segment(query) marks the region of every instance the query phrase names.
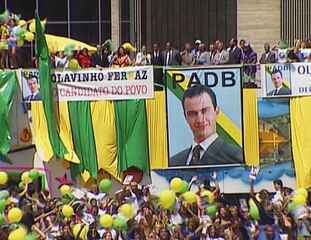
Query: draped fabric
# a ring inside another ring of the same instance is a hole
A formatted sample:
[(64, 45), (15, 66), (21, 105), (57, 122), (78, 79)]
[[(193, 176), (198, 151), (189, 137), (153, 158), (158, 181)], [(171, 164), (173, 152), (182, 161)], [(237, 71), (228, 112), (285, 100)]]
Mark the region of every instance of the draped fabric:
[(64, 144), (60, 138), (53, 104), (53, 90), (52, 86), (50, 65), (49, 60), (50, 58), (47, 43), (44, 35), (41, 24), (38, 14), (37, 13), (35, 18), (36, 34), (36, 49), (38, 61), (38, 66), (40, 86), (40, 92), (42, 96), (43, 107), (46, 118), (46, 121), (48, 129), (48, 135), (53, 152), (59, 159), (64, 159), (66, 153), (68, 153)]
[(6, 156), (10, 149), (10, 143), (11, 139), (10, 135), (9, 118), (9, 114), (13, 101), (17, 88), (17, 82), (16, 73), (12, 71), (13, 72), (8, 72), (0, 71), (0, 159), (5, 160), (6, 160)]
[(290, 112), (291, 130), (292, 150), (293, 158), (295, 166), (296, 178), (296, 183), (297, 187), (310, 187), (311, 185), (311, 133), (311, 97), (297, 97), (290, 99)]
[(98, 169), (97, 165), (97, 161), (96, 148), (93, 128), (90, 102), (84, 101), (79, 101), (75, 102), (68, 102), (68, 107), (70, 119), (73, 140), (74, 146), (75, 151), (80, 160), (80, 164), (71, 164), (71, 169), (72, 177), (75, 178), (81, 173), (85, 171), (85, 170), (89, 172), (92, 177), (96, 178)]
[(95, 141), (97, 154), (98, 166), (99, 169), (103, 169), (116, 178), (117, 174), (117, 143), (116, 136), (115, 119), (115, 115), (114, 106), (112, 101), (101, 101), (99, 102), (92, 102), (91, 105), (92, 121), (94, 132)]
[(245, 159), (245, 163), (250, 166), (256, 166), (260, 164), (259, 157), (259, 136), (258, 119), (257, 102), (256, 89), (243, 89), (243, 111), (244, 133), (244, 147)]
[(115, 121), (117, 137), (118, 165), (118, 172), (120, 173), (126, 170), (131, 167), (136, 167), (144, 172), (149, 172), (149, 158), (148, 135), (148, 131), (145, 100), (121, 100), (117, 101), (114, 101), (115, 111), (116, 120)]
[(168, 160), (167, 137), (167, 131), (166, 118), (167, 120), (166, 111), (166, 106), (165, 91), (155, 91), (155, 98), (146, 100), (146, 106), (148, 126), (149, 151), (150, 155), (150, 165), (151, 169), (160, 169), (168, 167)]

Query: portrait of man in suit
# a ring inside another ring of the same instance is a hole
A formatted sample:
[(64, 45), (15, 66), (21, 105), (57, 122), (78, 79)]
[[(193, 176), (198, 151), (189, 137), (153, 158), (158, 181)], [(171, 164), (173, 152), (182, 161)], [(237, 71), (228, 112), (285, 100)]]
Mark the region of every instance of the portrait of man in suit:
[(283, 76), (281, 71), (277, 69), (276, 69), (272, 72), (271, 77), (271, 79), (274, 86), (274, 89), (267, 93), (269, 94), (266, 95), (271, 96), (276, 96), (287, 95), (291, 95), (291, 90), (286, 86), (284, 84)]
[(212, 165), (235, 164), (243, 163), (243, 158), (242, 149), (239, 147), (225, 142), (216, 132), (216, 121), (220, 110), (217, 104), (216, 95), (212, 89), (203, 85), (195, 85), (185, 90), (182, 101), (185, 118), (193, 134), (193, 142), (191, 146), (171, 157), (169, 161), (169, 167), (177, 166), (200, 165)]
[(33, 101), (40, 100), (41, 100), (41, 96), (39, 91), (40, 87), (39, 85), (37, 76), (31, 75), (30, 77), (26, 79), (27, 84), (30, 94), (23, 99), (27, 102)]

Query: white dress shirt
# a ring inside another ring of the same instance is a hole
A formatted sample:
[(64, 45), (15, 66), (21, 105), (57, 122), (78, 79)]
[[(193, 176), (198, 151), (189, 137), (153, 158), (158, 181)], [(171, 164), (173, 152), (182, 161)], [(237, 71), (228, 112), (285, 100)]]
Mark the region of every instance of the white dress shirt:
[[(198, 145), (200, 145), (201, 146), (200, 155), (200, 159), (201, 159), (204, 153), (213, 142), (217, 139), (218, 135), (217, 133), (214, 133)], [(187, 159), (186, 165), (190, 165), (191, 160), (192, 158), (193, 150), (196, 145), (197, 145), (199, 144), (194, 141), (192, 145), (192, 147), (189, 155)]]

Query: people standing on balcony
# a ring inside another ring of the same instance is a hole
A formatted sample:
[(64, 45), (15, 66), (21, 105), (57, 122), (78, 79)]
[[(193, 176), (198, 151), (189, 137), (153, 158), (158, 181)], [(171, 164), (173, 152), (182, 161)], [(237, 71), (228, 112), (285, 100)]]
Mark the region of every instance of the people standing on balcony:
[(88, 53), (88, 49), (87, 48), (83, 48), (78, 54), (78, 60), (79, 64), (81, 67), (82, 68), (90, 68), (92, 64), (91, 62), (91, 58)]
[(186, 43), (185, 46), (184, 51), (181, 52), (182, 61), (182, 65), (185, 66), (193, 66), (195, 62), (195, 58), (192, 52), (191, 51), (191, 45), (190, 43)]
[(102, 61), (102, 49), (101, 45), (97, 45), (96, 47), (96, 51), (95, 53), (91, 55), (91, 66), (94, 67), (101, 67), (103, 66)]
[(263, 52), (259, 61), (260, 64), (262, 64), (275, 63), (276, 62), (276, 58), (275, 54), (270, 48), (270, 44), (266, 42), (264, 45), (264, 54)]
[(199, 46), (199, 51), (197, 52), (196, 63), (198, 65), (207, 65), (211, 64), (210, 60), (210, 56), (206, 49), (206, 45), (202, 43)]
[(117, 53), (113, 56), (112, 61), (112, 66), (115, 67), (125, 67), (131, 65), (131, 61), (129, 56), (124, 48), (125, 47), (120, 46), (117, 51)]
[(157, 43), (154, 43), (153, 46), (153, 52), (151, 57), (151, 61), (152, 65), (161, 65), (159, 66), (163, 65), (163, 57), (161, 52)]
[(150, 65), (151, 63), (151, 58), (150, 54), (147, 54), (146, 46), (143, 45), (140, 52), (138, 52), (136, 56), (135, 65), (139, 66), (146, 65)]
[(68, 60), (67, 56), (64, 55), (64, 51), (61, 51), (57, 52), (57, 53), (55, 57), (55, 68), (63, 68), (65, 67)]
[(222, 41), (218, 40), (217, 40), (215, 44), (216, 46), (217, 51), (213, 59), (213, 63), (214, 65), (218, 65), (227, 64), (229, 60), (229, 53), (224, 49), (224, 45)]
[(238, 41), (237, 40), (237, 39), (232, 38), (230, 41), (230, 47), (228, 51), (229, 51), (229, 64), (241, 64), (243, 61), (243, 56), (242, 49), (237, 46)]
[(174, 66), (181, 65), (181, 57), (179, 51), (173, 48), (170, 42), (167, 42), (166, 44), (166, 48), (164, 52), (163, 53), (163, 61), (165, 66)]
[(245, 74), (249, 76), (253, 79), (255, 78), (256, 72), (257, 54), (253, 49), (250, 44), (249, 42), (247, 45), (246, 43), (243, 49), (244, 61), (245, 67), (244, 65), (244, 70)]

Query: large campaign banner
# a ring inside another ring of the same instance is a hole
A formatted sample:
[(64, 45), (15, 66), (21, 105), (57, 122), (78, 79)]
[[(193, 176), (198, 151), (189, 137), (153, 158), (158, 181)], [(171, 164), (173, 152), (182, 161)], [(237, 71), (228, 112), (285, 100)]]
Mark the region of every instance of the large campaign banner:
[[(168, 166), (172, 168), (188, 168), (201, 166), (212, 167), (225, 165), (228, 166), (239, 165), (244, 163), (242, 132), (243, 128), (242, 112), (241, 75), (241, 68), (237, 67), (219, 68), (170, 68), (166, 69), (167, 100), (168, 136), (168, 145), (169, 159)], [(199, 155), (197, 152), (196, 148), (200, 148)]]
[[(52, 71), (51, 79), (53, 84), (53, 88), (54, 98), (59, 101), (72, 101), (95, 100), (109, 100), (132, 99), (144, 99), (153, 98), (154, 94), (154, 83), (153, 66), (138, 66), (140, 67), (116, 68), (94, 69), (75, 71), (66, 70), (64, 71)], [(37, 69), (27, 70), (22, 69), (20, 75), (20, 80), (23, 96), (23, 100), (27, 102), (37, 100), (41, 100), (39, 80), (39, 75)]]
[(293, 63), (289, 64), (268, 64), (261, 68), (261, 75), (263, 86), (263, 97), (279, 97), (302, 96), (311, 95), (311, 63)]

